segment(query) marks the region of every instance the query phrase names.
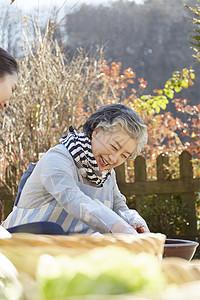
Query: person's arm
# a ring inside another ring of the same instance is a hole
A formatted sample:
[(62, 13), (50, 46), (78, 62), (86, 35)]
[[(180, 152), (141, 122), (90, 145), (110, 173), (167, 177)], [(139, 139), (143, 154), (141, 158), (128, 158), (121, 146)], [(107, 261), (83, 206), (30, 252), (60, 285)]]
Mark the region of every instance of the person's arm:
[(117, 185), (116, 178), (114, 179), (115, 181), (113, 190), (114, 196), (114, 206), (113, 210), (124, 220), (129, 224), (139, 233), (149, 232), (149, 229), (146, 223), (146, 222), (139, 214), (136, 210), (131, 209), (130, 210), (126, 204), (126, 199), (121, 193)]
[[(59, 203), (69, 214), (85, 223), (94, 230), (103, 233), (107, 233), (111, 232), (116, 233), (136, 233), (134, 229), (118, 215), (113, 211), (107, 207), (100, 201), (97, 199), (94, 200), (87, 196), (81, 191), (77, 185), (75, 177), (76, 171), (74, 164), (70, 159), (60, 153), (50, 152), (48, 156), (47, 155), (40, 166), (41, 173), (40, 171), (41, 180), (45, 188)], [(120, 221), (121, 226), (118, 225)]]

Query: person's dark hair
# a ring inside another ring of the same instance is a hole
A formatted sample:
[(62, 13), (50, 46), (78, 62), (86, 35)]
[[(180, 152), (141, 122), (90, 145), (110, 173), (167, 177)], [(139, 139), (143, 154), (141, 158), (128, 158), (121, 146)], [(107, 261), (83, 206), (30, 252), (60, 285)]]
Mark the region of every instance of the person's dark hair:
[(112, 132), (119, 126), (129, 134), (131, 138), (136, 139), (137, 143), (137, 147), (131, 157), (136, 157), (141, 151), (147, 143), (147, 128), (138, 114), (131, 108), (122, 103), (116, 103), (114, 104), (107, 105), (100, 108), (89, 117), (83, 126), (83, 130), (87, 136), (91, 139), (94, 129), (100, 127), (102, 130)]
[(0, 78), (2, 78), (8, 74), (13, 75), (15, 72), (18, 73), (18, 66), (17, 62), (14, 57), (7, 52), (7, 51), (0, 47)]

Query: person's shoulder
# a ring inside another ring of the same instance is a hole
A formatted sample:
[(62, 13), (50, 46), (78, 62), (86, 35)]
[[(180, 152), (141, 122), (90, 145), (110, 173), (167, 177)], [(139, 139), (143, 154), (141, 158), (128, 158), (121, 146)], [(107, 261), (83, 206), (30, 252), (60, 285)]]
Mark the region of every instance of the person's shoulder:
[(73, 161), (72, 157), (69, 152), (67, 148), (61, 144), (59, 144), (51, 148), (44, 154), (40, 160), (47, 161), (50, 163), (50, 161), (55, 161), (59, 162), (60, 161), (64, 162), (65, 161), (71, 163), (73, 163)]
[(60, 144), (57, 145), (49, 149), (48, 152), (53, 153), (59, 153), (64, 155), (68, 157), (72, 157), (71, 156), (68, 150), (64, 145)]

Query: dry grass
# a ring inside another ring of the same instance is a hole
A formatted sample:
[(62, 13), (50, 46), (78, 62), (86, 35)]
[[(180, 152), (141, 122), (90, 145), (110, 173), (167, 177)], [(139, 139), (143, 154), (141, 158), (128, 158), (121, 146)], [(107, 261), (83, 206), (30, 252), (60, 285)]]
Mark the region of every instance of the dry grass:
[(19, 180), (23, 171), (26, 169), (30, 161), (37, 161), (39, 157), (40, 153), (46, 152), (49, 148), (59, 143), (59, 137), (68, 133), (68, 128), (72, 124), (78, 129), (80, 128), (89, 114), (95, 110), (97, 106), (106, 103), (108, 93), (115, 96), (113, 91), (109, 88), (109, 83), (103, 84), (99, 80), (101, 71), (102, 49), (97, 50), (96, 54), (92, 56), (80, 49), (74, 57), (69, 61), (62, 49), (61, 41), (54, 40), (55, 23), (48, 21), (44, 32), (42, 33), (39, 25), (32, 19), (32, 26), (35, 32), (34, 38), (30, 33), (27, 26), (26, 30), (22, 28), (24, 35), (23, 47), (24, 55), (19, 61), (19, 69), (20, 69), (18, 86), (9, 109), (4, 114), (0, 130), (1, 139), (0, 148), (3, 160), (6, 161), (10, 168), (7, 174), (7, 184), (3, 175), (2, 181), (7, 187), (12, 186), (10, 190), (14, 198), (15, 197)]

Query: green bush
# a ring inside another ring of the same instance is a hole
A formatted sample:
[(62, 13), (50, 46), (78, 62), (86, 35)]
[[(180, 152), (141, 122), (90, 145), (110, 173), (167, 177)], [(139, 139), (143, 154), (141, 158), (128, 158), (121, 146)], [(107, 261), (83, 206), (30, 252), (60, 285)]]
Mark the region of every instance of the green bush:
[[(155, 194), (151, 194), (153, 195), (145, 196), (141, 199), (137, 201), (137, 209), (141, 215), (146, 221), (148, 225), (151, 232), (159, 232), (164, 234), (168, 237), (172, 237), (176, 235), (184, 235), (184, 230), (187, 223), (187, 213), (186, 206), (180, 195), (171, 195), (159, 196)], [(128, 203), (129, 207), (134, 205), (134, 202), (136, 205), (136, 201), (133, 196)]]

